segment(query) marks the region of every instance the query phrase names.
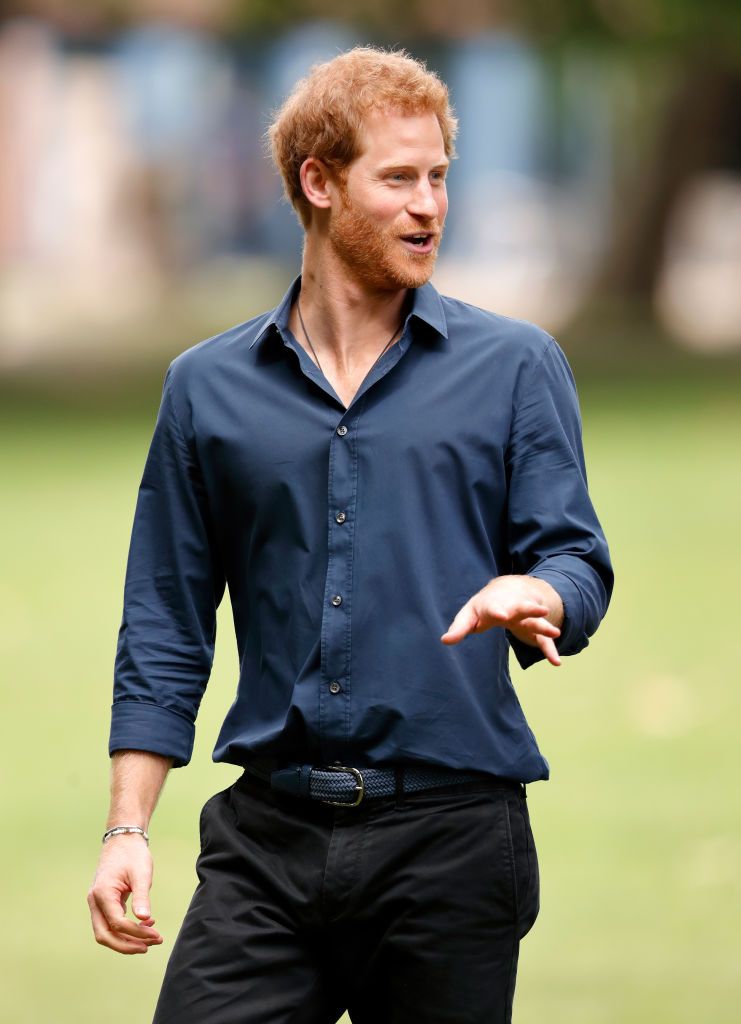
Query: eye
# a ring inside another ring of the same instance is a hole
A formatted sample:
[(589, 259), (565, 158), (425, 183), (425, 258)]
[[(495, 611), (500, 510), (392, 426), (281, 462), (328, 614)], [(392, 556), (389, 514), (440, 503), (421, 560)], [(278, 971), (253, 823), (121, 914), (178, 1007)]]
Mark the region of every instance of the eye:
[(395, 172), (390, 175), (390, 180), (395, 181), (404, 181), (407, 179), (407, 175), (402, 172)]

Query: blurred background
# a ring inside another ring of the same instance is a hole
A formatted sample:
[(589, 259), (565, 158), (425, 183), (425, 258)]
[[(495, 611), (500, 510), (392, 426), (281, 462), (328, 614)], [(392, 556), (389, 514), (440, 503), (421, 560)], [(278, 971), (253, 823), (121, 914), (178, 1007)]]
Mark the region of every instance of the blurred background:
[(741, 990), (741, 803), (737, 754), (741, 705), (735, 584), (741, 564), (741, 8), (730, 0), (407, 0), (269, 0), (5, 0), (0, 17), (0, 551), (0, 659), (6, 707), (0, 739), (3, 907), (1, 1019), (15, 1024), (149, 1021), (168, 953), (194, 887), (199, 807), (239, 771), (210, 761), (216, 733), (234, 692), (238, 667), (228, 600), (221, 605), (216, 663), (199, 719), (193, 762), (170, 776), (151, 830), (155, 862), (154, 915), (167, 942), (144, 957), (122, 958), (94, 944), (85, 903), (107, 810), (109, 708), (126, 557), (135, 501), (167, 364), (178, 352), (275, 304), (300, 266), (300, 232), (262, 142), (272, 111), (309, 66), (359, 42), (404, 47), (446, 79), (460, 121), (459, 156), (449, 176), (450, 214), (434, 282), (440, 290), (492, 310), (537, 322), (559, 338), (579, 383), (590, 488), (612, 549), (617, 581), (611, 610), (590, 647), (556, 672), (545, 664), (512, 674), (528, 719), (551, 766), (552, 778), (527, 790), (542, 874), (541, 916), (522, 947), (514, 1016), (520, 1024), (688, 1024), (703, 1016), (715, 1024), (736, 1021)]

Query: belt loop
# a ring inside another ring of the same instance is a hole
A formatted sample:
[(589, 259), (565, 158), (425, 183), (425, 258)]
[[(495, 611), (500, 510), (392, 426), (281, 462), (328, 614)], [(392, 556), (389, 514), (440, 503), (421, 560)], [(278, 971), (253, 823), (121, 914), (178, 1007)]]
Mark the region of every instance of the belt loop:
[(394, 769), (395, 783), (395, 805), (397, 809), (404, 807), (403, 806), (404, 788), (403, 782), (404, 778), (404, 769), (400, 766), (396, 766)]

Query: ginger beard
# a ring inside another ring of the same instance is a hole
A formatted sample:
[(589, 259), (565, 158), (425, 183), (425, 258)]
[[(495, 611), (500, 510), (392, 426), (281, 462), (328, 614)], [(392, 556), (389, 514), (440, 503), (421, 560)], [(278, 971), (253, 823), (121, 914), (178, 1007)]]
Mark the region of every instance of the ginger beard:
[[(425, 284), (432, 275), (442, 234), (442, 227), (436, 218), (421, 224), (381, 227), (350, 200), (345, 181), (339, 181), (340, 210), (329, 218), (328, 237), (336, 253), (353, 275), (364, 284), (381, 289), (417, 288)], [(415, 231), (436, 232), (435, 246), (430, 253), (416, 253), (408, 250), (400, 240), (401, 236)]]

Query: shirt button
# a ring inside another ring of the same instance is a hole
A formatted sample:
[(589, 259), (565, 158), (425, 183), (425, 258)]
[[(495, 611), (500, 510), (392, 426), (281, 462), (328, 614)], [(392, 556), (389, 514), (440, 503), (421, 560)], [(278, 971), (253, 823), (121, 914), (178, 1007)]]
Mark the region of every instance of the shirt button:
[(335, 518), (337, 523), (341, 524), (345, 522), (346, 518), (346, 514), (341, 511), (336, 514)]
[(336, 694), (340, 693), (342, 689), (341, 684), (336, 680), (332, 680), (329, 685), (329, 689), (332, 694)]
[(340, 436), (345, 436), (348, 430), (347, 426), (343, 424), (338, 427), (336, 432)]
[(335, 595), (331, 598), (331, 603), (336, 607), (342, 604), (342, 597), (339, 595)]

